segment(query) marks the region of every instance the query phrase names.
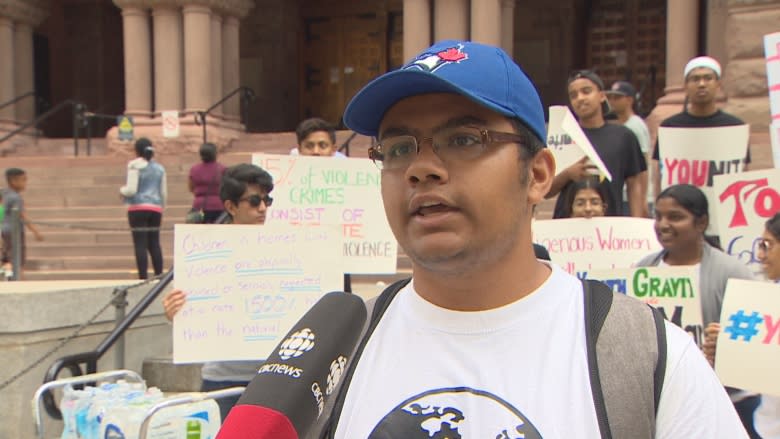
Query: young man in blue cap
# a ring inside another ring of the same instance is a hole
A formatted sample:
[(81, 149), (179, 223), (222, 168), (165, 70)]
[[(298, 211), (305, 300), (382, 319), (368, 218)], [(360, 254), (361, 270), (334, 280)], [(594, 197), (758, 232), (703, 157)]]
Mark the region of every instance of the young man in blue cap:
[[(599, 437), (601, 429), (589, 376), (583, 283), (556, 266), (536, 260), (532, 251), (531, 222), (533, 206), (542, 201), (554, 177), (554, 159), (545, 146), (544, 108), (532, 83), (502, 49), (471, 42), (444, 41), (425, 50), (406, 66), (373, 80), (352, 99), (345, 112), (345, 125), (362, 134), (377, 137), (379, 143), (369, 153), (382, 170), (381, 188), (386, 214), (393, 233), (413, 263), (413, 279), (394, 296), (374, 324), (344, 380), (326, 438), (538, 438)], [(647, 437), (745, 437), (740, 423), (714, 373), (689, 336), (674, 326), (661, 324), (666, 330), (668, 359), (657, 417), (653, 411), (653, 392), (650, 388), (648, 420), (638, 419), (624, 430), (610, 422), (615, 437), (639, 437), (644, 420)], [(644, 304), (617, 294), (612, 308), (627, 307), (651, 314)], [(636, 407), (648, 403), (647, 395), (632, 395), (631, 400), (610, 402)], [(639, 358), (624, 358), (627, 376)]]

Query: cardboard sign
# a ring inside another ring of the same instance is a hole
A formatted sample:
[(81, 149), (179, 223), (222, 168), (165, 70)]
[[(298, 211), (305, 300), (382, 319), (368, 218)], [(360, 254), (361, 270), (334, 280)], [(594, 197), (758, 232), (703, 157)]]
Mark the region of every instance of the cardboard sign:
[[(710, 206), (714, 206), (717, 199), (712, 188), (715, 175), (742, 173), (744, 166), (744, 159), (747, 153), (749, 137), (749, 125), (705, 128), (677, 128), (659, 127), (659, 158), (662, 165), (661, 185), (663, 189), (676, 184), (691, 184), (700, 188), (707, 195)], [(719, 229), (719, 217), (711, 209), (708, 233), (715, 234)]]
[(334, 227), (294, 228), (284, 225), (204, 225), (176, 224), (174, 240), (174, 270), (175, 286), (187, 294), (186, 305), (175, 316), (173, 324), (173, 357), (175, 363), (240, 360), (263, 360), (299, 318), (326, 292), (343, 290), (343, 277), (341, 267), (341, 232)]
[(161, 113), (162, 123), (163, 137), (168, 138), (174, 138), (179, 137), (180, 133), (180, 123), (179, 118), (178, 111), (164, 111)]
[(627, 269), (596, 270), (587, 272), (587, 278), (599, 280), (611, 287), (614, 291), (636, 298), (660, 310), (665, 318), (690, 334), (698, 345), (701, 345), (703, 333), (703, 321), (701, 309), (701, 302), (698, 278), (699, 274), (696, 266), (676, 266), (672, 267), (640, 267)]
[(552, 262), (562, 267), (571, 274), (587, 272), (597, 269), (620, 268), (629, 268), (643, 257), (661, 250), (654, 231), (654, 221), (650, 219), (625, 217), (598, 217), (589, 219), (583, 218), (575, 218), (534, 221), (532, 228), (534, 242), (545, 246), (551, 255)]
[(710, 212), (715, 211), (720, 220), (718, 232), (722, 246), (727, 253), (738, 258), (749, 267), (754, 274), (761, 276), (761, 267), (757, 258), (758, 246), (765, 228), (765, 222), (780, 210), (780, 169), (753, 171), (738, 174), (720, 175), (715, 177), (713, 187), (717, 202), (710, 207)]
[(357, 274), (392, 274), (396, 272), (398, 246), (387, 222), (380, 190), (380, 172), (371, 160), (355, 158), (336, 160), (329, 157), (316, 157), (262, 154), (253, 154), (253, 163), (268, 171), (274, 177), (273, 206), (269, 209), (268, 224), (281, 223), (310, 227), (322, 225), (337, 225), (343, 230), (343, 261), (342, 272)]
[(772, 395), (780, 396), (780, 382), (777, 378), (777, 366), (780, 362), (780, 285), (767, 282), (729, 279), (720, 318), (721, 330), (718, 337), (715, 360), (715, 371), (724, 385)]
[(556, 175), (579, 160), (584, 156), (588, 157), (598, 169), (598, 173), (604, 175), (606, 179), (611, 181), (611, 174), (586, 136), (567, 106), (550, 106), (549, 111), (549, 117), (547, 145), (553, 153), (556, 163)]

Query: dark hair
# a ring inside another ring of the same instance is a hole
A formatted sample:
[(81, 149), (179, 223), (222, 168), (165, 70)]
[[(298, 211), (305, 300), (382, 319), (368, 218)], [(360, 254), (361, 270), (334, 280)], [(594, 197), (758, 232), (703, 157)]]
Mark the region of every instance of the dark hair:
[(258, 166), (252, 164), (242, 163), (231, 167), (226, 170), (223, 175), (220, 187), (220, 198), (223, 202), (229, 200), (237, 204), (249, 185), (257, 185), (269, 194), (274, 188), (272, 176), (266, 171)]
[(780, 212), (775, 213), (773, 217), (766, 221), (765, 226), (766, 230), (771, 234), (777, 239), (780, 240)]
[(23, 170), (24, 169), (12, 167), (14, 168), (10, 168), (6, 169), (5, 174), (6, 179), (9, 183), (11, 179), (12, 179), (19, 176), (25, 175), (27, 173)]
[(138, 157), (142, 157), (147, 161), (151, 160), (154, 155), (154, 150), (152, 146), (152, 142), (147, 138), (143, 137), (138, 139), (135, 143), (135, 152)]
[[(696, 220), (704, 219), (709, 226), (708, 200), (703, 191), (694, 185), (686, 184), (678, 184), (666, 188), (656, 197), (656, 203), (663, 198), (670, 198), (674, 200), (687, 211), (693, 215)], [(715, 237), (704, 235), (704, 239), (712, 246), (722, 250), (718, 241)]]
[(207, 142), (208, 143), (204, 143), (200, 146), (199, 153), (202, 162), (206, 163), (210, 163), (216, 161), (217, 151), (217, 147), (215, 144)]
[(297, 143), (300, 145), (302, 141), (312, 133), (314, 132), (323, 131), (328, 133), (331, 143), (335, 144), (336, 140), (335, 127), (328, 122), (320, 118), (309, 118), (300, 122), (296, 128)]
[(576, 70), (572, 72), (569, 76), (567, 80), (567, 87), (574, 81), (578, 79), (587, 79), (596, 84), (599, 90), (603, 91), (605, 88), (604, 83), (595, 71), (591, 70), (584, 69), (582, 70)]
[(573, 182), (567, 186), (564, 192), (561, 196), (563, 197), (562, 212), (561, 218), (572, 218), (573, 204), (577, 194), (580, 190), (587, 189), (592, 189), (596, 191), (601, 199), (605, 209), (608, 207), (608, 199), (609, 199), (607, 186), (599, 182), (599, 176), (591, 176), (579, 181)]

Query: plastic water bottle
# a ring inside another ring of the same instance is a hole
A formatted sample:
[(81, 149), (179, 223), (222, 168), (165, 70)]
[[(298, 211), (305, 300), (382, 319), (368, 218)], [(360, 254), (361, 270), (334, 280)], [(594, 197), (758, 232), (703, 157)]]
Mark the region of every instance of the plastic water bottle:
[(75, 390), (68, 384), (63, 390), (63, 396), (60, 405), (60, 409), (62, 413), (63, 422), (64, 426), (61, 439), (78, 439), (78, 434), (76, 428), (76, 407), (79, 397), (76, 390)]

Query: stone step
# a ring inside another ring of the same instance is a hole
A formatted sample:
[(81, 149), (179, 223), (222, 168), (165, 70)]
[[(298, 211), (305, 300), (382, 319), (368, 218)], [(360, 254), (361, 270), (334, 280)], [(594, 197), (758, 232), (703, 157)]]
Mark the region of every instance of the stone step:
[(200, 391), (201, 381), (201, 370), (202, 364), (197, 363), (189, 364), (174, 364), (171, 356), (153, 357), (147, 358), (143, 361), (141, 373), (148, 387), (159, 387), (164, 393), (175, 392), (193, 392)]
[[(134, 253), (130, 252), (125, 255), (114, 255), (94, 257), (95, 256), (70, 256), (66, 257), (56, 256), (42, 256), (28, 257), (25, 267), (26, 270), (92, 270), (115, 269), (129, 270), (135, 268), (135, 262)], [(171, 267), (173, 262), (173, 256), (171, 252), (163, 252), (163, 265), (164, 269)]]
[[(28, 249), (35, 249), (41, 245), (72, 245), (77, 244), (81, 245), (106, 244), (122, 244), (126, 242), (131, 242), (131, 236), (129, 232), (125, 231), (97, 232), (72, 229), (57, 229), (50, 227), (43, 229), (42, 225), (42, 229), (45, 241), (39, 242), (29, 238), (27, 244)], [(165, 243), (173, 242), (173, 230), (162, 230), (160, 236), (161, 242), (165, 247)]]
[(66, 270), (39, 270), (25, 269), (24, 276), (24, 280), (29, 281), (47, 281), (58, 280), (62, 281), (69, 280), (137, 280), (137, 271), (133, 268), (125, 269), (99, 269), (77, 270), (70, 269)]
[[(134, 248), (130, 234), (126, 234), (125, 242), (104, 244), (92, 243), (88, 244), (80, 243), (65, 244), (61, 243), (38, 242), (32, 241), (27, 244), (28, 261), (33, 262), (45, 257), (60, 257), (64, 258), (75, 257), (91, 257), (100, 258), (108, 256), (123, 255), (130, 255), (134, 254)], [(173, 247), (173, 236), (170, 234), (165, 236), (161, 236), (161, 246), (163, 254), (170, 253)]]
[[(127, 217), (127, 207), (124, 205), (100, 206), (88, 205), (90, 206), (68, 206), (67, 210), (60, 207), (42, 204), (44, 205), (28, 206), (27, 210), (31, 217), (49, 222), (58, 221), (72, 221), (77, 220), (81, 221), (93, 218), (112, 217)], [(185, 214), (191, 209), (191, 204), (167, 204), (163, 214), (164, 218), (184, 218)]]

